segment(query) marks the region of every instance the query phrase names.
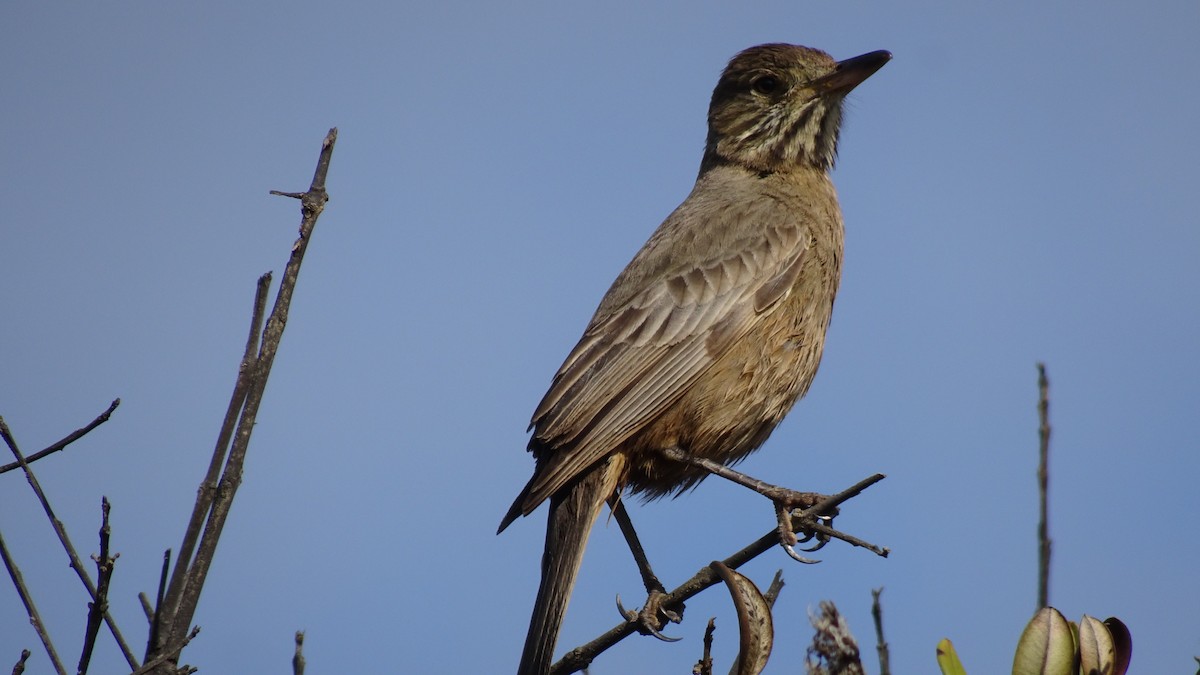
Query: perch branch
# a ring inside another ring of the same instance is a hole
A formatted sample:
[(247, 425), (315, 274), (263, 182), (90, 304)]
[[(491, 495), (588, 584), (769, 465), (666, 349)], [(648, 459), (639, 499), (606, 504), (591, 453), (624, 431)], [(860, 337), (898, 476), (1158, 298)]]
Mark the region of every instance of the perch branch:
[[(884, 474), (876, 474), (847, 489), (797, 513), (792, 521), (796, 532), (818, 532), (870, 550), (884, 558), (888, 555), (889, 549), (873, 545), (820, 524), (818, 518), (883, 479)], [(566, 675), (586, 668), (598, 655), (637, 631), (637, 623), (624, 621), (593, 640), (569, 651), (551, 667), (551, 675)], [(706, 564), (692, 577), (667, 594), (662, 603), (663, 608), (675, 607), (720, 581), (718, 574)], [(774, 528), (757, 540), (722, 561), (729, 569), (737, 569), (754, 558), (777, 545), (779, 541), (778, 528)]]

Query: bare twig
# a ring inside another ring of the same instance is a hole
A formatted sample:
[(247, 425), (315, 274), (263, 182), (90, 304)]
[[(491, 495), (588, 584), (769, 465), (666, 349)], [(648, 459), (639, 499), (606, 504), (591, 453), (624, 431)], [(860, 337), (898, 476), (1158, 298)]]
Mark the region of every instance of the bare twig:
[(152, 626), (154, 622), (155, 611), (154, 607), (150, 602), (148, 596), (143, 592), (139, 592), (137, 596), (146, 618), (148, 625)]
[(164, 551), (157, 592), (155, 605), (151, 607), (144, 593), (139, 593), (139, 598), (143, 605), (150, 627), (147, 651), (148, 655), (154, 645), (158, 645), (163, 623), (164, 596), (168, 581), (168, 573), (170, 568), (171, 550)]
[[(249, 339), (235, 389), (209, 472), (203, 484), (169, 587), (164, 606), (159, 609), (162, 626), (156, 640), (149, 648), (157, 660), (164, 645), (174, 644), (191, 623), (210, 566), (233, 499), (241, 482), (246, 453), (266, 384), (286, 323), (301, 264), (317, 220), (328, 200), (325, 181), (338, 131), (332, 128), (325, 138), (313, 180), (307, 193), (286, 193), (301, 200), (302, 220), (299, 237), (294, 244), (256, 355), (253, 350), (254, 336)], [(260, 280), (252, 325), (261, 321), (260, 307), (265, 307), (263, 287), (269, 282), (269, 276)], [(213, 489), (214, 467), (221, 467), (220, 478)], [(195, 535), (200, 521), (204, 521), (204, 529), (197, 542)], [(175, 657), (169, 657), (160, 663), (174, 662)], [(194, 558), (191, 553), (192, 542), (196, 542)]]
[(249, 333), (235, 384), (206, 475), (197, 491), (197, 498), (180, 549), (168, 589), (164, 596), (161, 579), (155, 614), (156, 618), (147, 648), (147, 659), (161, 643), (161, 627), (170, 623), (175, 614), (184, 585), (188, 578), (188, 570), (196, 544), (216, 494), (227, 451), (245, 401), (257, 357), (258, 341), (265, 315), (269, 287), (272, 275), (268, 272), (258, 279)]
[(96, 600), (90, 602), (82, 653), (77, 669), (77, 675), (83, 675), (87, 672), (97, 636), (98, 636), (103, 614), (108, 611), (107, 595), (117, 556), (109, 556), (109, 550), (111, 529), (109, 525), (110, 504), (106, 497), (102, 497), (102, 524), (99, 534), (99, 555), (94, 557), (98, 570)]
[(872, 614), (877, 640), (876, 650), (880, 664), (880, 675), (890, 675), (890, 666), (889, 647), (884, 637), (881, 605), (880, 598), (883, 588), (876, 589), (872, 589)]
[(304, 675), (306, 661), (303, 655), (302, 650), (305, 632), (297, 630), (295, 634), (295, 651), (292, 661), (293, 671), (293, 675)]
[[(195, 626), (177, 643), (172, 648), (161, 653), (138, 669), (134, 671), (131, 675), (147, 675), (153, 672), (161, 666), (167, 665), (169, 661), (176, 660), (182, 650), (193, 639), (200, 633), (200, 626)], [(188, 672), (195, 672), (195, 668), (183, 668)], [(176, 670), (173, 667), (170, 672), (175, 674)]]
[[(93, 602), (97, 602), (97, 590), (74, 548), (63, 524), (55, 515), (51, 506), (34, 473), (33, 473), (4, 420), (0, 416), (0, 433), (17, 460), (42, 506), (70, 559), (70, 567), (76, 571)], [(104, 618), (113, 636), (131, 668), (138, 668), (137, 659), (129, 648), (111, 615), (106, 610)]]
[(12, 671), (12, 675), (21, 675), (24, 671), (26, 662), (31, 654), (31, 652), (27, 649), (23, 649), (20, 657), (18, 661), (14, 666)]
[[(120, 404), (120, 398), (113, 400), (107, 410), (102, 413), (85, 427), (76, 430), (61, 440), (42, 450), (25, 457), (26, 463), (32, 463), (46, 456), (62, 450), (71, 443), (79, 439), (101, 424), (108, 421), (111, 415)], [(8, 464), (0, 465), (0, 474), (20, 467), (20, 462), (13, 462)]]
[(782, 568), (774, 574), (772, 581), (764, 595), (769, 606), (773, 606), (784, 586), (786, 585), (782, 575)]
[(806, 525), (802, 528), (797, 528), (797, 530), (803, 529), (807, 531), (823, 535), (829, 538), (835, 538), (857, 547), (865, 548), (881, 557), (888, 557), (890, 554), (890, 548), (876, 545), (849, 534), (840, 531), (828, 526), (823, 523), (817, 521)]
[[(886, 548), (873, 545), (822, 525), (817, 529), (818, 519), (822, 514), (829, 513), (839, 505), (852, 498), (884, 478), (883, 474), (876, 474), (837, 494), (829, 497), (792, 517), (796, 532), (819, 531), (857, 546), (865, 547), (885, 558), (890, 551)], [(595, 657), (637, 631), (637, 624), (626, 620), (589, 642), (567, 652), (551, 669), (552, 675), (564, 675), (576, 672), (588, 666)], [(666, 595), (660, 605), (665, 609), (672, 609), (711, 586), (720, 582), (720, 576), (706, 564), (692, 577)], [(722, 561), (728, 567), (736, 570), (746, 563), (779, 543), (779, 528), (774, 528), (757, 540)]]
[[(57, 654), (54, 646), (37, 610), (31, 594), (24, 582), (23, 577), (8, 549), (2, 535), (0, 535), (0, 555), (22, 601), (25, 606), (30, 622), (42, 643), (57, 673), (61, 675), (67, 674)], [(14, 673), (23, 671), (25, 662), (29, 654), (28, 650), (23, 650), (21, 659), (14, 668)]]
[(706, 628), (703, 639), (703, 650), (702, 657), (693, 668), (693, 675), (712, 675), (713, 669), (713, 661), (711, 655), (713, 640), (713, 636), (715, 629), (715, 617), (709, 619)]
[(1038, 550), (1039, 552), (1037, 609), (1048, 606), (1049, 579), (1051, 552), (1051, 540), (1048, 533), (1048, 464), (1049, 442), (1051, 430), (1048, 419), (1048, 380), (1044, 363), (1037, 363), (1039, 398), (1038, 406), (1039, 420), (1039, 461), (1037, 477), (1039, 490), (1039, 504), (1040, 510), (1038, 530)]

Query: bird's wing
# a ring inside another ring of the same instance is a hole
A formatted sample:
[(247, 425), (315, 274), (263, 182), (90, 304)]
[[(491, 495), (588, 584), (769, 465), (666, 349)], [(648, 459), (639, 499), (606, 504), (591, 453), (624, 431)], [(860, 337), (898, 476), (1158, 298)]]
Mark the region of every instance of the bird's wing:
[(539, 451), (539, 469), (526, 490), (522, 511), (527, 514), (545, 499), (600, 460), (669, 407), (752, 326), (756, 316), (770, 309), (789, 293), (798, 276), (809, 241), (801, 227), (781, 226), (763, 229), (732, 251), (655, 279), (622, 306), (593, 319), (577, 346), (567, 357), (533, 416), (534, 437), (530, 445)]

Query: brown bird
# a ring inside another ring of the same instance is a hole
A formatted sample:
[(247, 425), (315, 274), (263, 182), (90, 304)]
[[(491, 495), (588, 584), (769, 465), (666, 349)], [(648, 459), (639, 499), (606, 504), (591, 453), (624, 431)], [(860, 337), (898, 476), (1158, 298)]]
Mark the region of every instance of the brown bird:
[(534, 475), (510, 508), (499, 529), (550, 501), (541, 580), (518, 674), (546, 674), (591, 527), (606, 499), (625, 490), (649, 499), (676, 494), (702, 481), (710, 471), (665, 455), (668, 451), (729, 466), (759, 447), (811, 383), (819, 363), (838, 285), (843, 251), (843, 222), (829, 171), (835, 163), (843, 97), (892, 58), (888, 52), (877, 51), (838, 63), (823, 51), (794, 45), (768, 44), (747, 49), (730, 60), (714, 90), (708, 114), (709, 131), (697, 181), (690, 195), (662, 224), (614, 282), (532, 416), (530, 449), (537, 460)]

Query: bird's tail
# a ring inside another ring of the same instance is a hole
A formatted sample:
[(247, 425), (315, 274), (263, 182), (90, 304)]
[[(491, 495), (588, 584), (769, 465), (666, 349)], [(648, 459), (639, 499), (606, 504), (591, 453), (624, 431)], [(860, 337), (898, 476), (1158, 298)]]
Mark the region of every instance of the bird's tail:
[(545, 675), (549, 672), (559, 632), (583, 556), (591, 528), (602, 506), (615, 489), (623, 462), (620, 455), (610, 458), (582, 477), (573, 485), (551, 498), (542, 567), (542, 575), (517, 675)]

